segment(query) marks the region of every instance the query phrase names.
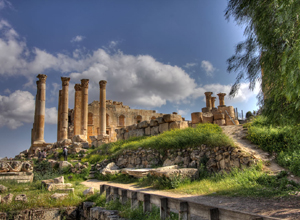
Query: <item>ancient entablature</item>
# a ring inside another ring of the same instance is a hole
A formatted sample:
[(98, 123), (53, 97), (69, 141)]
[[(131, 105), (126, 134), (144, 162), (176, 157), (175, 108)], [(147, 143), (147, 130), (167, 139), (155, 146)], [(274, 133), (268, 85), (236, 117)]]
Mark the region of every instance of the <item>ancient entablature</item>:
[[(81, 142), (96, 143), (100, 146), (102, 143), (113, 142), (117, 140), (117, 135), (120, 135), (120, 129), (125, 128), (131, 125), (136, 125), (145, 120), (150, 127), (156, 124), (154, 120), (159, 120), (165, 115), (152, 110), (148, 110), (132, 109), (121, 102), (106, 100), (106, 86), (107, 82), (104, 80), (99, 81), (100, 91), (100, 96), (99, 101), (94, 101), (88, 105), (88, 91), (89, 79), (82, 79), (80, 84), (75, 84), (75, 97), (74, 109), (69, 109), (69, 102), (68, 98), (70, 77), (61, 77), (62, 83), (62, 90), (59, 91), (57, 125), (57, 143), (59, 146), (74, 142)], [(202, 108), (202, 112), (195, 112), (191, 114), (192, 122), (185, 121), (186, 126), (178, 126), (183, 128), (187, 126), (193, 126), (199, 123), (214, 123), (220, 125), (230, 125), (239, 124), (235, 117), (234, 107), (230, 106), (226, 106), (224, 102), (225, 93), (218, 93), (220, 105), (216, 109), (215, 104), (216, 97), (211, 97), (212, 92), (205, 92), (206, 100), (206, 107)], [(48, 145), (44, 140), (45, 100), (46, 75), (38, 74), (37, 89), (34, 122), (32, 131), (30, 153), (35, 152), (38, 148), (42, 149)], [(179, 121), (180, 122), (185, 120), (178, 115)]]

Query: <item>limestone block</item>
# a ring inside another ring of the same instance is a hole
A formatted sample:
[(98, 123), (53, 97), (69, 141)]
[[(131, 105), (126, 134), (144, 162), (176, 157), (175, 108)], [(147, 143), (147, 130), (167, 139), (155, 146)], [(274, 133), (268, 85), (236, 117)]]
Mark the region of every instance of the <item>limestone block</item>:
[(135, 130), (136, 130), (138, 126), (136, 125), (138, 124), (133, 124), (131, 125), (126, 127), (128, 131)]
[(135, 131), (135, 135), (136, 137), (140, 137), (145, 135), (145, 130), (143, 129), (136, 129)]
[(97, 147), (98, 147), (98, 140), (94, 140), (96, 141), (93, 141), (91, 145)]
[(0, 162), (0, 173), (3, 172), (8, 172), (10, 170), (10, 166), (7, 162), (1, 161)]
[(82, 148), (87, 149), (89, 148), (89, 143), (87, 142), (82, 142)]
[(129, 138), (129, 132), (125, 132), (127, 133), (124, 133), (124, 140), (128, 140)]
[(139, 129), (148, 127), (150, 123), (149, 121), (143, 121), (139, 123), (138, 122), (137, 128)]
[(57, 189), (57, 191), (65, 193), (70, 193), (74, 194), (74, 188), (66, 188), (64, 189)]
[(69, 196), (69, 194), (63, 193), (56, 193), (50, 196), (52, 197), (50, 198), (55, 199), (60, 199), (61, 200)]
[(117, 134), (117, 140), (123, 140), (124, 138), (124, 134)]
[(171, 159), (166, 159), (163, 164), (163, 167), (170, 166), (174, 165), (175, 164), (174, 161), (169, 160)]
[(73, 143), (72, 147), (75, 148), (82, 148), (82, 143), (78, 142), (73, 142)]
[[(89, 137), (93, 143), (93, 141), (97, 141), (97, 137), (95, 136), (89, 136)], [(117, 129), (116, 128), (116, 130), (117, 130)]]
[(21, 195), (17, 195), (15, 198), (15, 201), (27, 202), (28, 200), (26, 195), (24, 194), (19, 194)]
[(202, 123), (203, 121), (203, 116), (202, 112), (193, 112), (195, 113), (191, 113), (192, 123), (193, 124)]
[(175, 114), (167, 114), (163, 116), (164, 121), (168, 123), (176, 121), (182, 121), (182, 119), (181, 115)]
[(54, 191), (58, 189), (61, 189), (68, 188), (72, 187), (72, 184), (70, 183), (64, 183), (66, 184), (62, 183), (56, 183), (58, 184), (54, 183), (49, 183), (48, 185), (47, 183), (46, 189), (49, 191)]
[[(228, 113), (230, 116), (231, 117), (234, 118), (235, 117), (234, 108), (233, 106), (221, 107), (220, 105), (218, 108), (219, 112), (221, 109), (222, 113), (225, 113), (225, 118), (229, 118), (229, 116), (226, 114)], [(228, 112), (226, 113), (225, 111), (226, 111)]]
[(153, 119), (151, 120), (150, 121), (150, 125), (151, 127), (158, 126), (158, 122), (157, 119)]
[(159, 133), (162, 133), (169, 130), (169, 123), (162, 123), (164, 124), (159, 124)]
[[(68, 145), (66, 146), (68, 146), (72, 144), (72, 140), (70, 139), (65, 139), (61, 141), (60, 142), (60, 146)], [(78, 142), (80, 141), (75, 141)]]
[(219, 120), (214, 120), (214, 124), (216, 124), (220, 126), (222, 126), (226, 125), (226, 123), (225, 119), (221, 119)]
[(158, 124), (162, 124), (165, 123), (164, 118), (163, 117), (159, 117), (155, 120), (157, 120)]
[(188, 122), (186, 121), (177, 121), (175, 122), (171, 122), (169, 125), (170, 130), (173, 129), (183, 129), (188, 128)]
[[(227, 118), (225, 119), (226, 125), (234, 125), (234, 124), (230, 118)], [(235, 125), (239, 125), (239, 121), (238, 120), (234, 120), (233, 118), (233, 120), (235, 123)]]
[(204, 108), (202, 108), (202, 113), (204, 113), (211, 112), (211, 109), (206, 107)]
[(83, 192), (84, 197), (85, 196), (89, 195), (93, 195), (94, 193), (94, 189), (95, 188), (91, 187), (89, 188), (84, 191)]
[(9, 194), (2, 198), (1, 201), (2, 203), (9, 204), (11, 203), (13, 198), (13, 194), (9, 193)]
[(214, 120), (218, 120), (225, 119), (225, 113), (220, 112), (222, 111), (216, 111), (218, 112), (215, 111), (213, 112)]
[(159, 126), (153, 126), (155, 127), (151, 127), (151, 136), (154, 136), (159, 134)]
[(33, 165), (32, 167), (31, 163), (27, 162), (23, 162), (21, 170), (23, 172), (33, 172)]
[(150, 126), (146, 128), (145, 129), (145, 134), (146, 136), (150, 136), (151, 134), (151, 127)]
[[(3, 186), (5, 185), (0, 185), (0, 193), (3, 193), (7, 191), (8, 190), (7, 187)], [(0, 200), (1, 202), (1, 198)]]
[(64, 183), (64, 176), (60, 176), (62, 177), (58, 177), (53, 179), (54, 181), (54, 183)]
[(59, 163), (59, 167), (60, 169), (65, 167), (69, 167), (69, 166), (73, 167), (73, 165), (67, 161), (60, 161)]
[(207, 116), (209, 115), (205, 116), (203, 114), (203, 123), (213, 123), (213, 118), (214, 120), (213, 115), (209, 116)]

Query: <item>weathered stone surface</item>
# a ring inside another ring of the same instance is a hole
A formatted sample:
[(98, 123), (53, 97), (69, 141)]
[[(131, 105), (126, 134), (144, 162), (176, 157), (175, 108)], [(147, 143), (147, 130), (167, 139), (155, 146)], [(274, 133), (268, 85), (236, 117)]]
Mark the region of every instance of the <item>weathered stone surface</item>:
[(87, 149), (89, 148), (89, 143), (87, 142), (82, 142), (82, 148)]
[(164, 118), (163, 117), (159, 117), (155, 120), (157, 120), (158, 124), (162, 124), (165, 123)]
[(11, 166), (9, 171), (12, 172), (20, 172), (22, 167), (22, 164), (24, 164), (20, 161), (13, 161), (10, 163), (10, 167)]
[(127, 169), (127, 174), (133, 176), (137, 178), (141, 178), (147, 176), (149, 173), (151, 169), (150, 168), (148, 169)]
[(45, 188), (49, 191), (54, 191), (58, 189), (60, 189), (71, 188), (72, 186), (72, 184), (70, 183), (64, 183), (66, 184), (60, 183), (55, 184), (57, 183), (49, 183), (51, 184), (47, 184), (47, 188)]
[(13, 194), (9, 193), (9, 194), (2, 198), (1, 201), (2, 203), (9, 204), (12, 202), (13, 198)]
[(153, 119), (151, 120), (150, 121), (150, 127), (157, 126), (158, 126), (158, 122), (157, 119)]
[(15, 202), (16, 201), (28, 202), (27, 196), (24, 194), (19, 194), (21, 195), (17, 195), (15, 198)]
[(168, 123), (178, 121), (182, 121), (182, 119), (181, 115), (175, 114), (167, 114), (163, 116), (164, 121)]
[(159, 124), (159, 133), (162, 133), (169, 130), (169, 123), (162, 123), (164, 124)]
[(75, 142), (86, 142), (87, 141), (85, 136), (83, 135), (75, 135), (76, 136), (73, 136), (72, 140), (73, 144)]
[(166, 176), (167, 178), (171, 178), (175, 176), (179, 176), (185, 178), (193, 179), (194, 180), (199, 178), (199, 173), (198, 169), (194, 168), (183, 168), (179, 169), (172, 169), (161, 171), (157, 171), (156, 174), (158, 176)]
[(54, 183), (62, 183), (63, 185), (64, 181), (64, 176), (62, 176), (60, 177), (54, 178)]
[(171, 159), (166, 159), (163, 164), (164, 168), (166, 166), (171, 166), (175, 164), (174, 161), (169, 160)]
[(52, 199), (57, 199), (55, 200), (60, 199), (61, 200), (69, 196), (69, 194), (63, 193), (56, 193), (52, 195), (51, 196)]
[[(0, 193), (3, 193), (7, 191), (9, 189), (3, 185), (0, 185)], [(0, 199), (0, 201), (1, 201), (1, 200)]]
[(159, 134), (159, 126), (153, 126), (155, 127), (151, 127), (151, 136), (154, 136)]
[(169, 128), (170, 130), (173, 129), (183, 129), (188, 128), (188, 122), (186, 121), (174, 121), (176, 122), (172, 122), (169, 124)]
[(226, 125), (226, 123), (225, 119), (221, 119), (219, 120), (214, 120), (214, 124), (216, 124), (220, 126), (222, 126)]
[(94, 193), (94, 189), (95, 188), (91, 187), (87, 189), (83, 192), (83, 194), (84, 196), (91, 195), (95, 194)]
[(6, 161), (0, 161), (0, 173), (3, 172), (8, 172), (9, 171), (11, 167), (10, 166)]
[(192, 124), (196, 124), (204, 122), (203, 121), (203, 117), (202, 112), (193, 112), (195, 113), (191, 113), (192, 123)]
[(222, 113), (222, 111), (216, 111), (218, 112), (215, 111), (213, 112), (214, 120), (218, 120), (225, 119), (225, 113)]
[(113, 162), (111, 163), (109, 163), (104, 169), (100, 170), (100, 174), (101, 173), (104, 175), (109, 174), (113, 175), (114, 174), (120, 173), (122, 171), (118, 169), (120, 168)]
[(204, 113), (203, 116), (203, 123), (213, 123), (213, 118), (214, 120), (213, 114), (208, 112), (209, 113)]
[(23, 172), (33, 172), (33, 165), (32, 167), (31, 163), (27, 162), (23, 162), (21, 170)]
[(145, 134), (146, 136), (150, 136), (151, 134), (151, 127), (150, 126), (146, 128), (145, 129)]
[(73, 165), (67, 161), (61, 161), (60, 160), (59, 165), (60, 170), (61, 168), (70, 167), (68, 166), (73, 167)]
[(62, 193), (70, 193), (74, 194), (75, 191), (74, 188), (65, 188), (61, 189), (58, 189), (56, 190)]
[(82, 147), (82, 143), (78, 142), (73, 142), (72, 147), (73, 148), (77, 148), (81, 149)]
[(64, 145), (68, 146), (72, 144), (72, 140), (70, 139), (65, 139), (59, 142), (60, 144), (60, 146), (66, 146)]
[(137, 128), (140, 129), (141, 128), (145, 128), (149, 126), (150, 124), (150, 122), (148, 121), (143, 121), (139, 123), (138, 122)]

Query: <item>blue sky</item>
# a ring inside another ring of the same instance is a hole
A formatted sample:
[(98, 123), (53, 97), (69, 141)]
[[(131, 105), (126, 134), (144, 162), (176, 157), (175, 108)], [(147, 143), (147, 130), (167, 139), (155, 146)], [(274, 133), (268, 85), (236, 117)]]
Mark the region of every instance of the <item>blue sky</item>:
[[(11, 157), (30, 147), (30, 136), (33, 120), (36, 85), (36, 74), (47, 74), (45, 142), (56, 142), (57, 93), (61, 87), (60, 76), (71, 76), (69, 108), (74, 107), (74, 84), (79, 83), (82, 78), (90, 78), (89, 91), (89, 102), (99, 99), (99, 81), (103, 79), (107, 80), (107, 99), (121, 101), (132, 108), (153, 109), (163, 113), (170, 113), (176, 111), (188, 119), (191, 113), (199, 111), (205, 106), (204, 91), (212, 91), (215, 95), (220, 92), (228, 93), (237, 75), (227, 73), (226, 60), (234, 53), (235, 45), (243, 40), (243, 29), (233, 21), (226, 21), (223, 14), (228, 1), (216, 1), (192, 0), (188, 1), (166, 0), (139, 1), (135, 0), (97, 0), (85, 1), (73, 0), (72, 2), (63, 0), (16, 0), (12, 1), (0, 0), (0, 157)], [(259, 89), (252, 91), (248, 90), (248, 84), (244, 81), (236, 98), (232, 99), (226, 97), (225, 104), (234, 106), (243, 111), (256, 110), (256, 95)]]

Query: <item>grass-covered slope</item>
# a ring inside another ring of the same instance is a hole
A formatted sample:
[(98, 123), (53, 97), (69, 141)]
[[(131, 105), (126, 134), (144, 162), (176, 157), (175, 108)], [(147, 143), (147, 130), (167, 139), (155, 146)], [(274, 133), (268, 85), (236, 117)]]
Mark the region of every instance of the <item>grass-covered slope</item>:
[(161, 152), (166, 150), (173, 149), (184, 149), (189, 147), (193, 148), (199, 146), (203, 144), (211, 147), (232, 146), (233, 148), (234, 144), (233, 141), (227, 136), (223, 133), (221, 128), (217, 125), (211, 124), (200, 124), (195, 128), (188, 128), (180, 130), (178, 129), (167, 131), (162, 134), (155, 136), (148, 136), (132, 138), (128, 140), (121, 140), (113, 143), (105, 144), (95, 149), (90, 151), (88, 156), (82, 160), (83, 162), (87, 161), (93, 163), (100, 161), (106, 158), (103, 154), (99, 156), (99, 150), (106, 155), (114, 156), (119, 154), (128, 149), (133, 150), (140, 148), (150, 149), (154, 149)]
[(277, 161), (280, 165), (285, 167), (289, 169), (293, 173), (298, 176), (300, 176), (300, 125), (296, 125), (292, 126), (291, 125), (281, 126), (277, 126), (277, 127), (267, 124), (267, 119), (262, 116), (258, 116), (252, 122), (245, 125), (248, 129), (248, 134), (247, 138), (252, 142), (257, 145), (264, 150), (273, 153), (277, 154)]

